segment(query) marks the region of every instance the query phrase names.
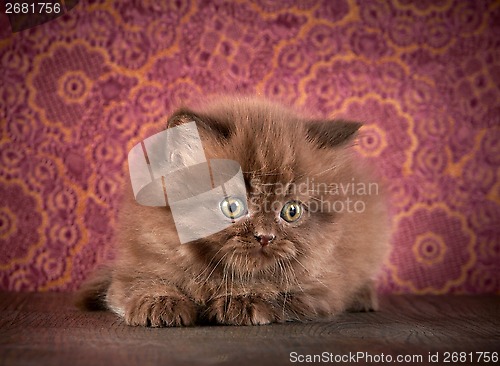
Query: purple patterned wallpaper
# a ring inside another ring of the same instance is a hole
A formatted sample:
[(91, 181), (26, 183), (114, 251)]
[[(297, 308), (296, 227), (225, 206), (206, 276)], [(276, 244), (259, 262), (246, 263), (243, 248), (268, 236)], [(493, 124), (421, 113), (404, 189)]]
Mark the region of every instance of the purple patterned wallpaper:
[(323, 0), (279, 1), (270, 0), (244, 1), (141, 1), (81, 1), (63, 17), (18, 33), (11, 33), (7, 16), (0, 14), (0, 290), (74, 290), (96, 265), (104, 260), (112, 242), (119, 198), (127, 176), (125, 160), (128, 151), (135, 143), (157, 130), (177, 105), (194, 103), (205, 95), (224, 92), (259, 94), (314, 111), (325, 116), (338, 116), (365, 121), (356, 151), (379, 166), (392, 194), (391, 204), (394, 221), (393, 251), (381, 277), (381, 291), (404, 293), (500, 293), (500, 1)]

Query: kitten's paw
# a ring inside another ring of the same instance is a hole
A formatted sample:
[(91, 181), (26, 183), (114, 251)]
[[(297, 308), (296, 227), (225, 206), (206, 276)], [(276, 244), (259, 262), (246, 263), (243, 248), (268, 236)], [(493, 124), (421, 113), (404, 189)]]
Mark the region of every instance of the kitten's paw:
[(209, 319), (220, 324), (233, 325), (263, 325), (278, 321), (280, 320), (273, 308), (272, 304), (259, 297), (240, 295), (239, 296), (225, 297), (217, 298), (210, 303), (207, 310)]
[(128, 325), (139, 326), (163, 327), (176, 326), (188, 326), (196, 324), (197, 312), (196, 306), (193, 302), (186, 298), (169, 296), (161, 296), (143, 295), (131, 299), (126, 306), (124, 317), (125, 321)]
[(377, 294), (373, 283), (370, 282), (359, 290), (352, 299), (347, 311), (352, 312), (364, 312), (375, 311), (379, 309), (378, 300)]
[(285, 303), (284, 308), (286, 311), (286, 321), (301, 321), (322, 320), (329, 319), (335, 314), (335, 309), (327, 298), (318, 295), (310, 294), (304, 292), (299, 293), (290, 293), (282, 294), (280, 302)]

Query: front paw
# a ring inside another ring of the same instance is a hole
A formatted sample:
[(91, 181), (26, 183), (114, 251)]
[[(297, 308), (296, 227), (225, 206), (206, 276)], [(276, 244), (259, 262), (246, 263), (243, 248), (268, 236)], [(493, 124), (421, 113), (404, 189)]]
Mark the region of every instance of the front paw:
[(125, 312), (124, 317), (125, 321), (128, 325), (139, 326), (164, 327), (175, 326), (187, 326), (195, 324), (197, 315), (196, 305), (190, 300), (184, 297), (162, 296), (143, 295), (137, 296), (129, 300), (125, 308)]
[(209, 319), (219, 324), (232, 325), (263, 325), (275, 322), (281, 321), (281, 319), (271, 303), (260, 297), (247, 295), (240, 295), (236, 296), (221, 297), (211, 301), (207, 310)]
[(378, 298), (377, 293), (375, 289), (375, 286), (371, 281), (364, 286), (353, 296), (347, 309), (347, 311), (352, 312), (360, 312), (377, 311), (379, 307), (378, 302)]

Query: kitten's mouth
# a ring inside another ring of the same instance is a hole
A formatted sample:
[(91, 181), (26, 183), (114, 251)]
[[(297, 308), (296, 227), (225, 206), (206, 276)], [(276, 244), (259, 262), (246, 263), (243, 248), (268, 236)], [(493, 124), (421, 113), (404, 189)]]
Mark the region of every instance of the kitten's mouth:
[(260, 257), (268, 258), (270, 259), (274, 257), (274, 250), (268, 246), (252, 245), (247, 247), (234, 249), (234, 254), (238, 256), (243, 256), (249, 258), (262, 258)]
[(232, 253), (229, 257), (233, 266), (237, 266), (244, 272), (249, 272), (257, 270), (261, 270), (274, 265), (279, 261), (283, 261), (290, 260), (295, 254), (295, 250), (293, 244), (287, 241), (281, 242), (274, 242), (268, 245), (262, 245), (258, 243), (236, 238), (228, 242), (231, 247)]
[(248, 250), (248, 253), (249, 251), (251, 255), (258, 257), (263, 257), (271, 259), (274, 257), (273, 252), (274, 251), (267, 246), (255, 246), (257, 247)]

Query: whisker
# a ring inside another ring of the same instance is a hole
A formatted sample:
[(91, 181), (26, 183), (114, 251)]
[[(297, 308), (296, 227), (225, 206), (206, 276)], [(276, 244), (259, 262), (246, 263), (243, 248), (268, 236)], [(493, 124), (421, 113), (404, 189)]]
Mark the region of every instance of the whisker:
[(204, 282), (208, 282), (211, 276), (217, 268), (222, 261), (228, 254), (228, 252), (226, 252), (219, 260), (217, 263), (213, 268), (211, 272), (209, 273)]
[[(210, 267), (214, 260), (224, 247), (221, 247), (212, 257), (207, 265), (194, 279), (195, 282), (197, 282), (201, 277)], [(212, 270), (209, 275), (205, 280), (206, 282), (210, 276), (213, 272), (214, 270), (220, 262), (220, 259), (219, 261), (216, 265)]]

